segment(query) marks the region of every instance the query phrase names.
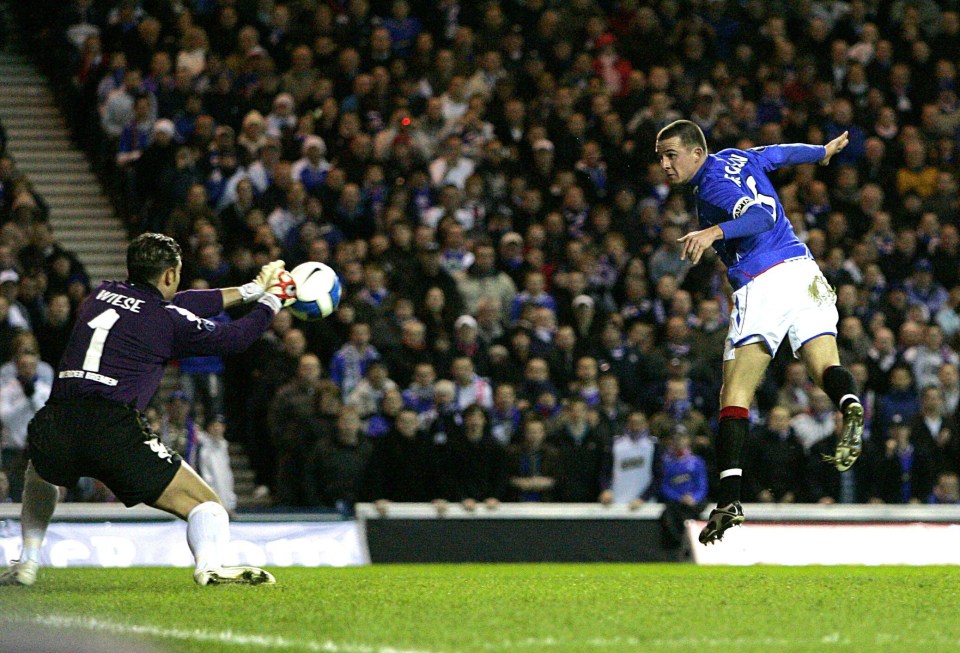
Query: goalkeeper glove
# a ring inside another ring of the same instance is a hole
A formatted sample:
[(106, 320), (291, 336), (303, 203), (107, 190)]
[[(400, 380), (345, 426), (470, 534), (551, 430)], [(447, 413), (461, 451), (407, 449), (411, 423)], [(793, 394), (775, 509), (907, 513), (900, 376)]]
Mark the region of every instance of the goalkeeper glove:
[(254, 280), (243, 285), (238, 288), (242, 299), (245, 304), (260, 299), (263, 295), (273, 274), (278, 270), (283, 270), (285, 263), (281, 260), (275, 260), (263, 266)]
[(277, 314), (283, 306), (288, 306), (294, 303), (296, 299), (296, 290), (295, 283), (291, 275), (281, 267), (273, 271), (267, 282), (264, 294), (257, 301), (270, 307)]

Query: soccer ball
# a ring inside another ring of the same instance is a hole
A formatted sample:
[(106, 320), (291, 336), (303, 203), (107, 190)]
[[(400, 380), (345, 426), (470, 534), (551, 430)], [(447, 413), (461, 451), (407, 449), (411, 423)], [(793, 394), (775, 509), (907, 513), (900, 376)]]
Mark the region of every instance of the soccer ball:
[(326, 265), (318, 262), (306, 262), (295, 267), (290, 273), (294, 281), (296, 290), (296, 300), (288, 308), (294, 316), (302, 320), (311, 321), (322, 319), (328, 316), (338, 307), (341, 296), (341, 283), (338, 276), (333, 269)]

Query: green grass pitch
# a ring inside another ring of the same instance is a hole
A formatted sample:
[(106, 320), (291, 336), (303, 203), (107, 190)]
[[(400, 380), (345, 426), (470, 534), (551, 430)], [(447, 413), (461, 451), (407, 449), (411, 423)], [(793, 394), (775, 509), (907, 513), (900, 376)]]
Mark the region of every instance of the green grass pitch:
[(377, 653), (691, 651), (715, 650), (727, 653), (798, 651), (952, 651), (960, 650), (960, 569), (941, 567), (785, 567), (709, 568), (684, 565), (405, 565), (339, 569), (276, 568), (277, 586), (196, 588), (187, 569), (45, 569), (33, 588), (0, 588), (0, 630), (39, 627), (63, 639), (74, 633), (144, 641), (162, 651), (317, 651), (331, 653)]

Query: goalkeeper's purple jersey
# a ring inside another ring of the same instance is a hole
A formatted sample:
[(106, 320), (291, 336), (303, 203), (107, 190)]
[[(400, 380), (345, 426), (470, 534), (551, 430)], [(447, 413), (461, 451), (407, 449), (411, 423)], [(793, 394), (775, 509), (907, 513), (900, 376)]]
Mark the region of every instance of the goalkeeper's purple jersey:
[(769, 214), (773, 227), (749, 237), (716, 240), (713, 247), (728, 268), (728, 276), (734, 291), (768, 269), (789, 259), (802, 258), (813, 258), (808, 248), (798, 238), (785, 214), (776, 191), (766, 173), (782, 166), (816, 162), (825, 156), (825, 146), (793, 144), (752, 148), (748, 150), (728, 149), (709, 155), (703, 165), (690, 181), (695, 198), (701, 228), (717, 225), (724, 229), (723, 224), (739, 218), (755, 207)]
[(249, 314), (231, 324), (206, 320), (224, 310), (221, 290), (198, 290), (178, 293), (171, 302), (165, 301), (157, 289), (147, 284), (124, 282), (104, 282), (95, 289), (79, 308), (77, 318), (54, 381), (51, 399), (104, 398), (145, 409), (158, 388), (167, 362), (181, 357), (237, 353), (249, 347), (272, 324), (273, 310), (258, 303)]

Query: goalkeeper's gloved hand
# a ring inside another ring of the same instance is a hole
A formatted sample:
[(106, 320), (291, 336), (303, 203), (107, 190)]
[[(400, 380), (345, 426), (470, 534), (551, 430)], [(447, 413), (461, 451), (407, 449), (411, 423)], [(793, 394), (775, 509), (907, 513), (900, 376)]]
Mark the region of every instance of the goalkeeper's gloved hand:
[(288, 306), (294, 303), (296, 299), (296, 290), (295, 283), (291, 275), (281, 267), (273, 270), (266, 282), (265, 292), (257, 301), (270, 307), (277, 314), (283, 306)]
[(282, 270), (285, 264), (283, 260), (275, 260), (264, 265), (259, 272), (255, 279), (239, 287), (239, 292), (244, 303), (249, 303), (260, 299), (263, 295), (273, 274), (278, 270)]

